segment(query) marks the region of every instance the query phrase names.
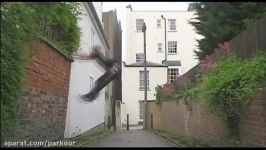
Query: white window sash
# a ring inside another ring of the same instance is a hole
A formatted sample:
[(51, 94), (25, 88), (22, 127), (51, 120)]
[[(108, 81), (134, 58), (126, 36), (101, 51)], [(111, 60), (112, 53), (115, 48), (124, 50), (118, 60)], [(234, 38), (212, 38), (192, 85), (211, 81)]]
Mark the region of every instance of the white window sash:
[[(139, 71), (139, 78), (140, 76), (139, 81), (139, 88), (140, 90), (144, 90), (145, 83), (144, 76), (144, 71)], [(147, 69), (147, 89), (149, 89), (149, 72)]]
[(144, 19), (136, 19), (136, 29), (137, 31), (141, 31), (142, 30), (143, 22), (144, 24)]
[(168, 19), (169, 29), (170, 30), (176, 30), (176, 19)]
[(161, 27), (161, 19), (157, 19), (157, 27)]
[(168, 44), (168, 53), (173, 54), (177, 53), (177, 41), (169, 41)]
[(94, 79), (91, 75), (90, 78), (90, 89), (91, 91), (94, 86)]
[(136, 53), (136, 62), (139, 62), (144, 61), (144, 53)]
[(144, 102), (143, 101), (139, 101), (139, 104), (140, 108), (139, 106), (140, 112), (140, 117), (139, 115), (140, 119), (143, 119), (144, 115)]
[(158, 49), (157, 49), (160, 53), (162, 50), (162, 43), (158, 43)]
[(91, 47), (94, 47), (94, 39), (95, 33), (92, 27), (91, 28)]
[[(170, 81), (170, 83), (175, 80), (177, 76), (180, 76), (180, 67), (174, 66), (168, 66), (168, 74), (167, 75), (168, 79), (167, 79), (169, 83)], [(171, 75), (174, 74), (176, 75)], [(176, 72), (177, 71), (179, 72)]]

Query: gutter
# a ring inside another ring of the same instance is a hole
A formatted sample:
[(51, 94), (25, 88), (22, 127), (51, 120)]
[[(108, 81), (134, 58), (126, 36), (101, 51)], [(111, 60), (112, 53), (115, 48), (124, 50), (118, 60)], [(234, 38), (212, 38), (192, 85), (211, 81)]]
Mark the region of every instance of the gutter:
[[(127, 63), (123, 61), (124, 62), (122, 62), (124, 67), (142, 67), (145, 65), (136, 65), (132, 64), (134, 65), (131, 64), (127, 65), (129, 64), (125, 64)], [(147, 64), (147, 67), (169, 67), (165, 65), (151, 65)]]

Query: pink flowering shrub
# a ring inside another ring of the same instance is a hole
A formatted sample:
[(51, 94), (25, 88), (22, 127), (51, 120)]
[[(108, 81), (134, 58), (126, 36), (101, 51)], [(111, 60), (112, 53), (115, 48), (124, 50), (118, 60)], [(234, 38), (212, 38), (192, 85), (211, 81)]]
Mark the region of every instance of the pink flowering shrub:
[[(194, 95), (195, 92), (196, 94), (196, 86), (193, 86), (189, 79), (188, 79), (184, 76), (177, 76), (175, 80), (171, 83), (168, 83), (162, 86), (158, 87), (157, 88), (157, 93), (156, 93), (158, 101), (162, 102), (162, 99), (172, 98), (173, 99), (181, 97), (185, 97), (188, 95)], [(215, 68), (214, 67), (214, 62), (216, 59), (229, 53), (231, 50), (230, 46), (228, 42), (224, 42), (223, 44), (219, 44), (217, 49), (216, 47), (211, 55), (207, 55), (206, 54), (205, 59), (201, 60), (200, 64), (199, 65), (203, 68), (207, 70)]]
[(224, 42), (224, 44), (219, 44), (219, 47), (214, 49), (214, 51), (211, 55), (207, 55), (206, 54), (205, 59), (201, 60), (200, 65), (202, 68), (207, 69), (211, 69), (215, 66), (213, 66), (215, 59), (216, 59), (222, 55), (225, 55), (229, 53), (230, 51), (231, 53), (231, 49), (230, 46), (228, 42)]
[(171, 84), (165, 84), (163, 87), (163, 92), (166, 94), (171, 94), (173, 92), (174, 88), (175, 87)]
[(185, 80), (186, 80), (186, 77), (182, 76), (177, 76), (175, 80), (176, 81), (174, 81), (171, 83), (165, 84), (163, 87), (163, 92), (165, 92), (167, 94), (172, 94), (177, 87)]

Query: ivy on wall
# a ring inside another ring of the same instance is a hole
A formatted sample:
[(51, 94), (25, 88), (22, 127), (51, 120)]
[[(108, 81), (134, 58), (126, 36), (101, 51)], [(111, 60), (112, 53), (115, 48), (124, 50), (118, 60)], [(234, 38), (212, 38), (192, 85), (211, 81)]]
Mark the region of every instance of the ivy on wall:
[(49, 40), (58, 47), (67, 55), (77, 50), (79, 46), (80, 36), (80, 30), (77, 24), (78, 17), (80, 14), (79, 7), (79, 3), (54, 2), (48, 3), (43, 2), (41, 3), (19, 2), (3, 2), (1, 5), (1, 139), (9, 135), (14, 130), (16, 123), (17, 111), (18, 113), (22, 94), (23, 83), (23, 79), (25, 72), (25, 66), (29, 57), (28, 49), (33, 49), (38, 37), (42, 36)]
[(39, 27), (39, 34), (47, 39), (58, 47), (67, 55), (68, 55), (77, 50), (79, 46), (80, 36), (80, 30), (78, 26), (77, 25), (77, 20), (79, 19), (79, 15), (81, 15), (80, 8), (79, 10), (80, 3), (73, 3), (47, 2), (41, 2), (37, 3), (28, 3), (28, 6), (32, 8), (36, 11), (35, 15), (36, 15)]

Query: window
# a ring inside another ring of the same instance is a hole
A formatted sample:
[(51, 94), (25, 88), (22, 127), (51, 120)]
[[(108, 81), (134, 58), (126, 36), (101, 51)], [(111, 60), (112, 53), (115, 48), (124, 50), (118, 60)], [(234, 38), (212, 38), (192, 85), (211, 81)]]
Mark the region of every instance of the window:
[(144, 19), (136, 19), (136, 30), (138, 31), (142, 31), (142, 27), (144, 22)]
[(168, 19), (169, 29), (170, 30), (176, 30), (176, 19)]
[(91, 26), (91, 47), (94, 47), (94, 36), (95, 34), (93, 28)]
[(179, 74), (179, 69), (177, 68), (168, 68), (168, 83), (170, 83), (174, 81)]
[(140, 116), (139, 115), (140, 119), (143, 119), (144, 113), (144, 102), (143, 101), (139, 101), (139, 104)]
[(168, 41), (168, 53), (171, 54), (176, 54), (177, 52), (177, 41)]
[(157, 19), (157, 27), (161, 27), (161, 19)]
[[(145, 81), (144, 80), (144, 71), (139, 71), (139, 90), (144, 90)], [(147, 71), (147, 91), (149, 88), (149, 71)]]
[(94, 79), (91, 75), (90, 78), (90, 89), (91, 91), (94, 86)]
[(158, 52), (162, 52), (162, 43), (158, 43)]
[(137, 53), (136, 56), (136, 62), (140, 62), (144, 61), (144, 53)]

